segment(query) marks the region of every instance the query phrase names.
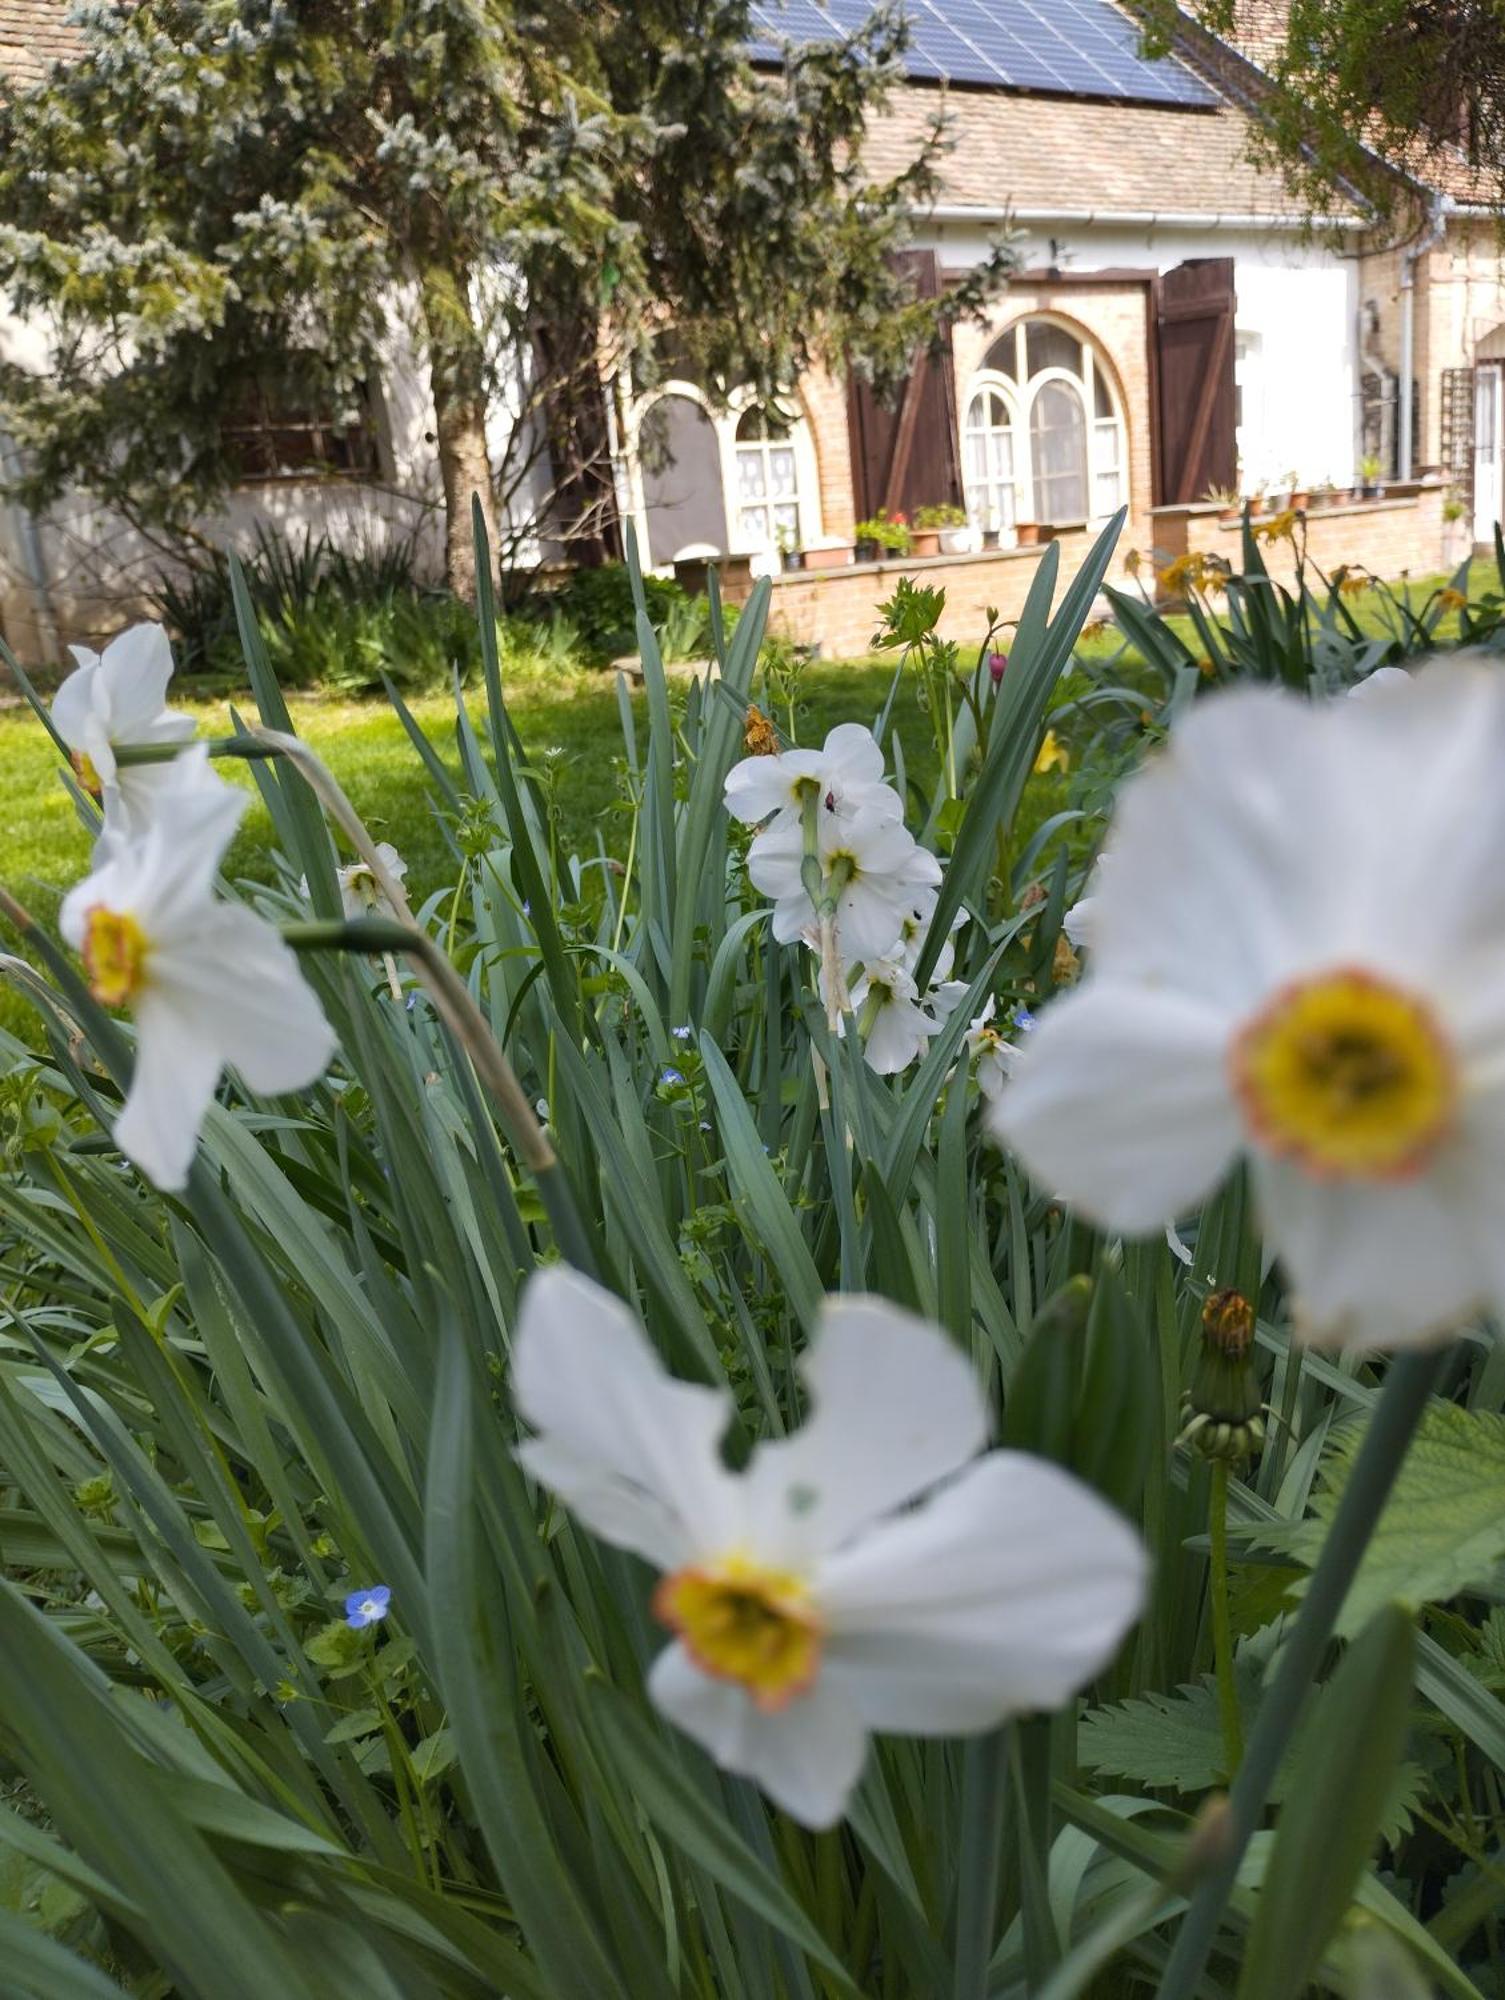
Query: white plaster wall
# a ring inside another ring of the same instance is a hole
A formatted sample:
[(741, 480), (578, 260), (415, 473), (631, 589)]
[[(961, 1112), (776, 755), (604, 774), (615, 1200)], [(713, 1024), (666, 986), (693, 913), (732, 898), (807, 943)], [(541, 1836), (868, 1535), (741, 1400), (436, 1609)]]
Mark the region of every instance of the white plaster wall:
[[(1259, 381), (1245, 381), (1246, 484), (1277, 483), (1292, 469), (1306, 482), (1350, 483), (1354, 475), (1358, 383), (1357, 316), (1359, 296), (1357, 259), (1322, 245), (1303, 243), (1294, 230), (1194, 223), (1086, 223), (1066, 219), (1029, 222), (1017, 243), (1022, 264), (1031, 270), (1056, 266), (1069, 273), (1125, 268), (1163, 272), (1192, 258), (1231, 257), (1235, 264), (1237, 327), (1259, 354)], [(995, 222), (981, 219), (932, 222), (917, 240), (939, 251), (943, 266), (958, 268), (980, 260)]]

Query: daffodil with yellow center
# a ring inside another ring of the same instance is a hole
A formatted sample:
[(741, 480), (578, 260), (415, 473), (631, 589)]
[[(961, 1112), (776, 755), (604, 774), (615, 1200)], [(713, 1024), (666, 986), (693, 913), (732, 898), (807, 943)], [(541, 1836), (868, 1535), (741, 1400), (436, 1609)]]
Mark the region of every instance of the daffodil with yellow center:
[(1311, 1339), (1358, 1346), (1414, 1344), (1443, 1336), (1480, 1307), (1505, 1311), (1505, 793), (1505, 681), (1496, 664), (1461, 656), (1411, 674), (1379, 670), (1352, 697), (1313, 702), (1264, 688), (1213, 695), (1195, 705), (1160, 756), (1124, 789), (1093, 890), (1092, 951), (1084, 979), (1045, 1011), (997, 1105), (995, 1129), (1050, 1191), (1120, 1233), (1156, 1232), (1209, 1197), (1237, 1158), (1247, 1159), (1264, 1227), (1291, 1283), (1297, 1326)]
[(513, 1344), (512, 1387), (517, 1409), (535, 1434), (518, 1449), (523, 1468), (601, 1539), (640, 1556), (660, 1572), (653, 1609), (674, 1637), (650, 1667), (647, 1690), (657, 1707), (726, 1769), (752, 1777), (787, 1813), (813, 1828), (835, 1823), (860, 1776), (873, 1730), (943, 1737), (987, 1731), (1011, 1714), (1059, 1707), (1109, 1661), (1142, 1604), (1147, 1564), (1138, 1538), (1110, 1507), (1061, 1468), (1013, 1451), (985, 1451), (988, 1413), (969, 1357), (945, 1334), (877, 1299), (830, 1300), (801, 1365), (811, 1412), (799, 1431), (758, 1444), (742, 1472), (727, 1469), (720, 1444), (735, 1412), (727, 1391), (671, 1379), (640, 1326), (615, 1297), (559, 1266), (530, 1280)]
[(112, 1134), (120, 1148), (158, 1186), (175, 1190), (185, 1184), (206, 1114), (223, 1071), (232, 1066), (253, 1091), (282, 1094), (315, 1081), (333, 1051), (333, 1035), (289, 948), (270, 924), (250, 911), (218, 899), (214, 880), (248, 797), (211, 773), (206, 746), (199, 744), (162, 767), (162, 781), (152, 794), (150, 817), (138, 833), (100, 843), (94, 870), (64, 901), (60, 922), (65, 939), (80, 953), (93, 994), (105, 1006), (130, 1008), (135, 1027), (134, 1075)]
[(80, 950), (92, 992), (104, 1007), (123, 1007), (138, 995), (146, 984), (149, 955), (148, 939), (136, 917), (127, 911), (114, 911), (100, 904), (85, 912)]
[(1451, 1050), (1427, 1003), (1368, 973), (1351, 969), (1315, 977), (1282, 990), (1241, 1032), (1232, 1051), (1233, 1079), (1251, 1131), (1271, 1153), (1290, 1158), (1315, 1177), (1405, 1178), (1421, 1171), (1448, 1134), (1458, 1097), (1458, 1076)]
[(653, 1600), (654, 1616), (678, 1635), (691, 1659), (703, 1672), (744, 1687), (756, 1708), (774, 1713), (809, 1688), (818, 1670), (823, 1632), (811, 1609), (808, 1583), (792, 1572), (768, 1568), (735, 1551), (714, 1565), (686, 1567), (661, 1579)]
[(119, 634), (99, 654), (74, 646), (75, 669), (60, 685), (51, 706), (53, 725), (69, 748), (73, 767), (84, 789), (104, 806), (106, 842), (141, 833), (147, 824), (154, 795), (168, 780), (168, 763), (119, 764), (115, 751), (128, 746), (174, 746), (194, 736), (195, 721), (164, 706), (173, 669), (170, 641), (161, 625), (142, 623)]

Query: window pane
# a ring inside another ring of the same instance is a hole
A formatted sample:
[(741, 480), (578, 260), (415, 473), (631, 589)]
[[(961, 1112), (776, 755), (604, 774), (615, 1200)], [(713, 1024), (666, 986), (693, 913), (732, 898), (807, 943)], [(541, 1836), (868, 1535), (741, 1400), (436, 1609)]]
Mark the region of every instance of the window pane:
[(1086, 427), (1080, 392), (1064, 383), (1049, 382), (1036, 394), (1031, 413), (1031, 444), (1037, 518), (1046, 523), (1080, 521), (1088, 518)]
[(740, 516), (741, 534), (743, 545), (764, 546), (769, 541), (768, 511), (762, 507), (742, 508)]
[(1118, 425), (1114, 422), (1095, 424), (1095, 462), (1099, 469), (1115, 468), (1119, 465), (1120, 437)]
[(762, 499), (766, 493), (766, 469), (762, 450), (755, 448), (739, 448), (736, 453), (739, 498), (743, 500)]
[(1002, 375), (1012, 381), (1016, 374), (1015, 356), (1016, 352), (1016, 328), (1012, 327), (999, 338), (988, 351), (983, 364), (986, 369)]
[(798, 546), (800, 541), (799, 518), (799, 510), (797, 504), (785, 503), (777, 505), (774, 509), (774, 525), (776, 535), (783, 534), (792, 546)]
[(1110, 419), (1113, 415), (1112, 402), (1108, 387), (1100, 367), (1094, 367), (1094, 393), (1095, 415), (1100, 419)]
[(1095, 516), (1103, 516), (1113, 513), (1120, 506), (1122, 498), (1120, 474), (1116, 470), (1098, 473), (1094, 480)]
[(754, 407), (746, 411), (737, 423), (736, 436), (739, 441), (753, 441), (760, 440), (767, 434), (762, 410)]
[(1045, 321), (1029, 321), (1025, 327), (1027, 370), (1031, 377), (1049, 368), (1059, 368), (1079, 375), (1082, 368), (1082, 353), (1080, 343), (1063, 329)]
[(796, 491), (797, 486), (794, 451), (786, 447), (777, 447), (769, 452), (768, 459), (771, 475), (771, 491), (779, 497), (792, 496)]

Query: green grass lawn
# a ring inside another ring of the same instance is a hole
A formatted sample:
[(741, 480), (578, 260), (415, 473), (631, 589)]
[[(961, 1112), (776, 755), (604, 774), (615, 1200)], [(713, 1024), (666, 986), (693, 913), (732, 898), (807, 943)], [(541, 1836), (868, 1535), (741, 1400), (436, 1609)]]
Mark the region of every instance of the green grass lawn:
[[(357, 700), (306, 693), (289, 697), (298, 730), (328, 762), (376, 834), (395, 843), (410, 862), (412, 885), (422, 894), (449, 877), (453, 865), (434, 815), (425, 773), (394, 711), (381, 699)], [(523, 681), (509, 691), (509, 705), (531, 760), (552, 774), (564, 848), (593, 849), (598, 828), (612, 847), (612, 817), (622, 797), (618, 774), (623, 744), (614, 682), (605, 673)], [(0, 881), (40, 913), (50, 913), (63, 891), (82, 874), (90, 842), (59, 774), (59, 761), (47, 734), (25, 706), (0, 709)], [(872, 719), (886, 694), (893, 668), (879, 663), (812, 667), (802, 685), (802, 734), (817, 739), (837, 720)], [(249, 812), (227, 866), (232, 875), (265, 876), (271, 823), (258, 800)], [(413, 699), (411, 709), (453, 768), (454, 709), (449, 696)], [(203, 733), (230, 733), (229, 701), (179, 697), (174, 704), (196, 715)], [(933, 775), (924, 726), (919, 716), (904, 732), (910, 770), (923, 779)], [(218, 769), (249, 787), (250, 775), (229, 760)], [(470, 712), (481, 726), (484, 700), (473, 695)], [(641, 730), (646, 724), (640, 694), (632, 703)]]

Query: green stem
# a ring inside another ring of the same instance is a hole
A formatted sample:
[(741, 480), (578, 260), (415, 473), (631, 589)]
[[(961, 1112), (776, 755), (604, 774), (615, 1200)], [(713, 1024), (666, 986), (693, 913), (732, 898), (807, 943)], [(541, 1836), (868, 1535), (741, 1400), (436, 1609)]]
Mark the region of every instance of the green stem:
[(1276, 1675), (1261, 1706), (1229, 1804), (1219, 1854), (1190, 1903), (1159, 1990), (1159, 2000), (1189, 2000), (1196, 1993), (1245, 1850), (1261, 1818), (1268, 1794), (1343, 1602), (1436, 1381), (1444, 1358), (1440, 1350), (1411, 1350), (1395, 1358), (1283, 1652)]
[(1221, 1458), (1213, 1463), (1209, 1504), (1209, 1530), (1211, 1549), (1210, 1592), (1216, 1678), (1224, 1747), (1226, 1775), (1230, 1782), (1236, 1777), (1243, 1758), (1242, 1724), (1235, 1674), (1229, 1598), (1227, 1554), (1227, 1516), (1230, 1467)]

